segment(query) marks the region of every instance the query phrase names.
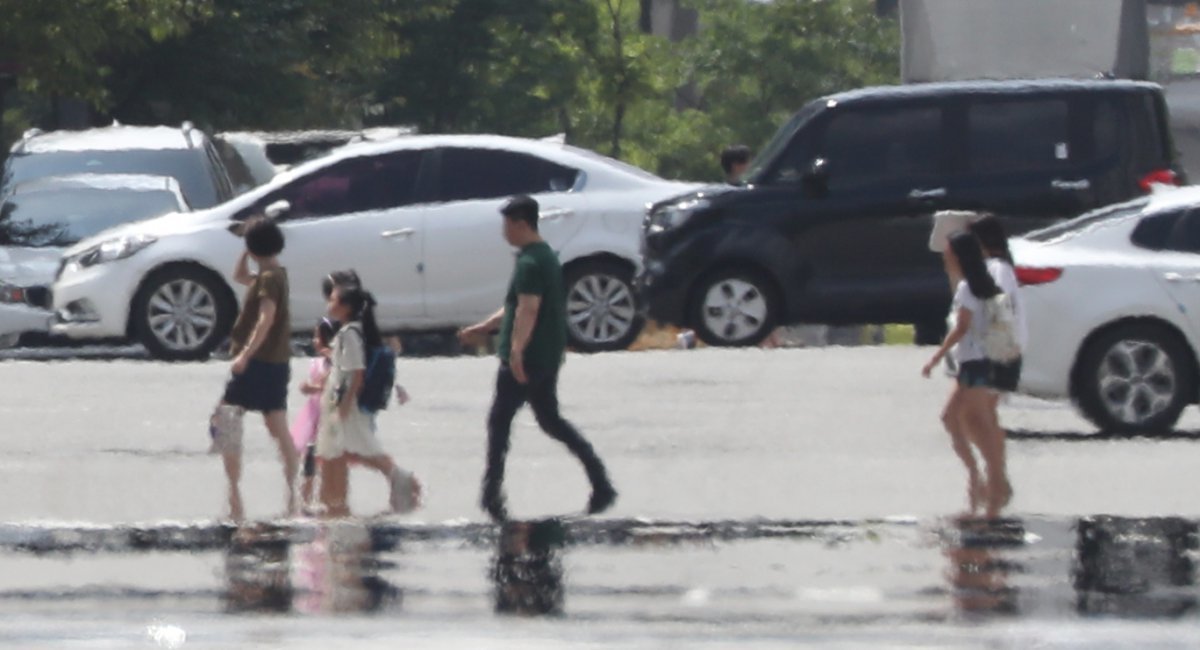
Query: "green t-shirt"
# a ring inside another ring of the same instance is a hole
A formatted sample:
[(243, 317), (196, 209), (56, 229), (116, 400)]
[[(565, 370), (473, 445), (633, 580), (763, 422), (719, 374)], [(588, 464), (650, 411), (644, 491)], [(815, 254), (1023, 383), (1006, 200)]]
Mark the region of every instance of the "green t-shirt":
[(567, 341), (567, 324), (566, 299), (560, 262), (552, 248), (546, 242), (535, 242), (524, 247), (518, 252), (514, 270), (505, 302), (505, 310), (499, 337), (498, 353), (501, 360), (507, 362), (510, 355), (513, 329), (519, 294), (541, 296), (541, 301), (533, 331), (525, 351), (524, 362), (526, 366), (549, 369), (556, 368), (562, 363)]

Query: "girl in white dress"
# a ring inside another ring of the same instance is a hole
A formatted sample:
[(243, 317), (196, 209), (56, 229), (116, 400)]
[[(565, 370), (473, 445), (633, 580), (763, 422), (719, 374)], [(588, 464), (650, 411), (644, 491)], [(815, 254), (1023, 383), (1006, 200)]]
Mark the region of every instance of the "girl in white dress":
[(318, 432), (315, 453), (320, 465), (320, 492), (326, 515), (332, 517), (348, 516), (348, 463), (362, 464), (378, 470), (389, 480), (390, 502), (393, 511), (404, 512), (413, 509), (419, 500), (420, 487), (411, 473), (400, 468), (380, 445), (374, 432), (374, 414), (359, 408), (358, 397), (363, 385), (366, 367), (366, 350), (383, 344), (375, 321), (373, 297), (357, 285), (335, 285), (329, 293), (327, 311), (329, 316), (344, 323), (332, 341), (331, 368), (321, 396), (321, 420)]

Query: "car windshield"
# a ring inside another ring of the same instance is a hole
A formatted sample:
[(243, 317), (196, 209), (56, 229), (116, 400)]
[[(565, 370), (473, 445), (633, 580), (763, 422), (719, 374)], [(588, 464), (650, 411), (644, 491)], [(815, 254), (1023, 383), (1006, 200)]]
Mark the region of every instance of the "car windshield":
[(767, 144), (753, 160), (742, 178), (751, 183), (761, 183), (763, 175), (773, 162), (783, 151), (792, 140), (795, 134), (810, 120), (820, 112), (825, 105), (824, 101), (816, 101), (808, 104), (795, 114), (779, 128)]
[(0, 245), (31, 247), (57, 247), (68, 246), (104, 230), (121, 224), (146, 219), (181, 210), (177, 195), (167, 190), (146, 191), (87, 188), (70, 188), (11, 195), (0, 209)]
[(5, 187), (10, 188), (20, 183), (39, 178), (85, 173), (138, 173), (171, 176), (177, 180), (188, 203), (198, 209), (212, 206), (219, 202), (216, 187), (205, 163), (202, 150), (180, 149), (138, 149), (106, 151), (53, 151), (11, 156), (4, 180)]
[(1025, 234), (1024, 238), (1031, 241), (1042, 242), (1061, 239), (1087, 231), (1103, 223), (1122, 219), (1126, 217), (1138, 214), (1149, 204), (1149, 198), (1141, 198), (1136, 200), (1110, 206), (1093, 211), (1071, 220)]

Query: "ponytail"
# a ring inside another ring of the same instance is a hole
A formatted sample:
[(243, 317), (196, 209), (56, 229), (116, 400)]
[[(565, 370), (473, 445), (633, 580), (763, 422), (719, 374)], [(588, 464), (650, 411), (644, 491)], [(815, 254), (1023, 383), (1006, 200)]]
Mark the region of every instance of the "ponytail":
[(362, 312), (360, 317), (363, 327), (364, 343), (369, 348), (379, 347), (384, 343), (376, 320), (375, 313), (376, 301), (371, 293), (367, 291), (363, 291), (363, 303)]

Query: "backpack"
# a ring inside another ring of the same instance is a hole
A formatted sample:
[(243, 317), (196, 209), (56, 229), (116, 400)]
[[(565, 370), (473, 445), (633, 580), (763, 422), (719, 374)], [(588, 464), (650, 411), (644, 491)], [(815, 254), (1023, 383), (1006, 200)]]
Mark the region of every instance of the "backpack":
[(1011, 296), (1002, 292), (984, 301), (984, 314), (986, 327), (983, 344), (986, 357), (990, 360), (1002, 363), (1012, 362), (1019, 358), (1022, 353), (1017, 336), (1017, 327), (1015, 307)]
[(395, 385), (396, 365), (396, 356), (394, 351), (390, 346), (384, 344), (366, 350), (366, 367), (363, 383), (358, 398), (359, 408), (365, 412), (373, 413), (387, 408), (389, 399)]
[[(365, 364), (364, 379), (357, 398), (359, 409), (367, 413), (375, 413), (386, 408), (395, 384), (396, 365), (396, 356), (394, 350), (385, 343), (374, 347), (365, 348)], [(362, 341), (362, 333), (355, 324), (349, 328), (355, 330)]]

